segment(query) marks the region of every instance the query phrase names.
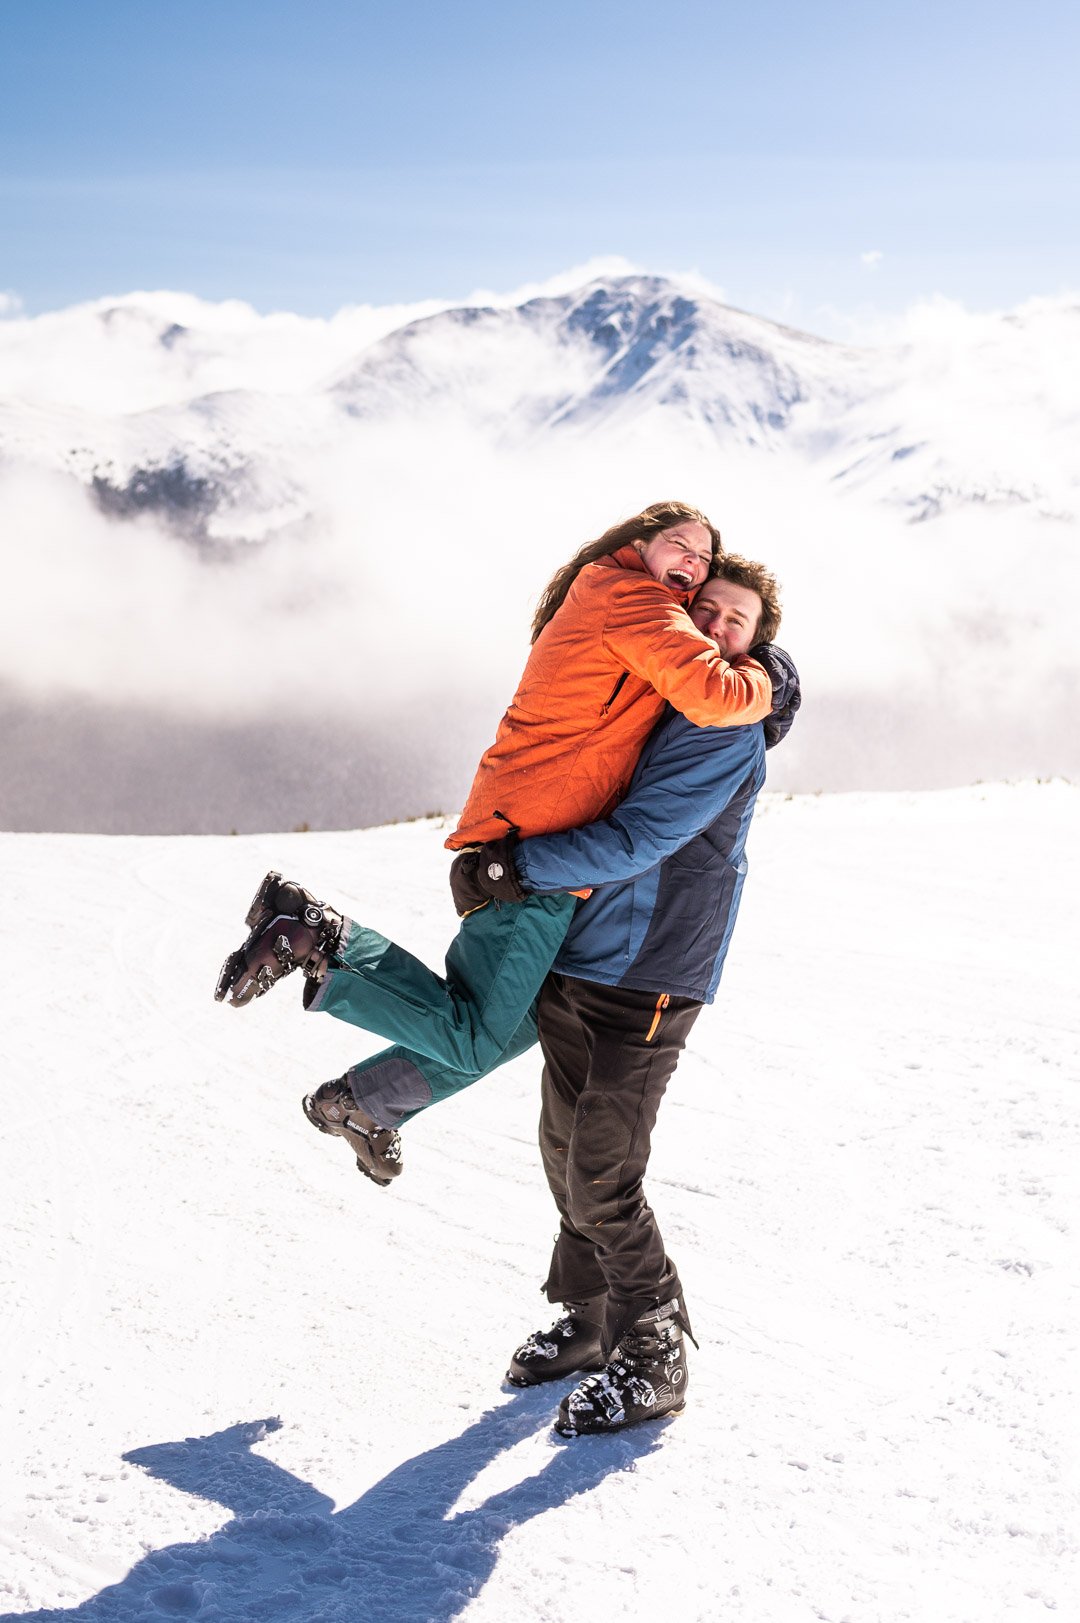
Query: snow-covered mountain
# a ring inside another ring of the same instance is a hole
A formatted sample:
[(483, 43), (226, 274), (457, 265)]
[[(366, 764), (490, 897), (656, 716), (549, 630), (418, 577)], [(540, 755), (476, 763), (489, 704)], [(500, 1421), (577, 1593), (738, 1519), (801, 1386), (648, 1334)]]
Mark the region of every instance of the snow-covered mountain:
[(759, 446), (790, 427), (797, 407), (814, 395), (827, 395), (860, 359), (853, 352), (687, 293), (660, 277), (629, 277), (592, 284), (570, 296), (534, 299), (513, 310), (454, 310), (411, 324), (374, 345), (331, 386), (352, 414), (368, 418), (390, 409), (443, 409), (455, 398), (487, 412), (489, 421), (510, 438), (562, 427), (594, 429), (631, 422), (652, 411), (671, 411), (717, 436)]
[[(1048, 300), (901, 348), (861, 349), (829, 342), (731, 308), (693, 288), (659, 276), (625, 275), (507, 308), (466, 307), (433, 313), (341, 354), (373, 322), (300, 323), (298, 318), (251, 318), (242, 334), (213, 306), (201, 326), (189, 300), (179, 321), (164, 295), (0, 325), (0, 468), (23, 465), (61, 470), (91, 490), (103, 510), (116, 516), (153, 511), (189, 537), (223, 543), (260, 540), (321, 517), (320, 481), (326, 455), (355, 467), (361, 500), (364, 468), (389, 427), (412, 440), (418, 457), (446, 436), (553, 454), (584, 442), (595, 455), (628, 455), (660, 436), (677, 436), (719, 459), (749, 453), (808, 470), (839, 495), (853, 489), (916, 520), (972, 505), (1017, 506), (1043, 516), (1074, 519), (1080, 511), (1080, 475), (1073, 449), (1080, 411), (1080, 305)], [(75, 356), (67, 395), (58, 351)]]
[(446, 309), (347, 312), (324, 323), (156, 293), (0, 324), (0, 535), (7, 588), (0, 596), (0, 825), (15, 829), (186, 832), (356, 826), (459, 807), (524, 661), (531, 608), (549, 575), (585, 540), (649, 502), (675, 495), (702, 505), (735, 550), (769, 561), (784, 585), (783, 640), (797, 657), (808, 698), (796, 730), (769, 762), (772, 786), (794, 790), (923, 787), (1080, 772), (1074, 612), (1080, 566), (1077, 549), (1080, 304), (1038, 299), (1007, 317), (924, 310), (904, 346), (861, 348), (827, 341), (733, 309), (689, 281), (620, 273), (527, 297)]

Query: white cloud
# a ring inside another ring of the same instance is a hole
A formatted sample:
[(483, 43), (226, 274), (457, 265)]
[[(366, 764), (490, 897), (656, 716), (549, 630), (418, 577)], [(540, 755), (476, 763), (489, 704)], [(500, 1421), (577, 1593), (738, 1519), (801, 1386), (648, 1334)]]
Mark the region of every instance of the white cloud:
[(546, 279), (502, 293), (479, 289), (460, 301), (425, 300), (406, 304), (345, 306), (328, 318), (305, 317), (284, 310), (263, 315), (240, 299), (212, 302), (182, 291), (140, 290), (32, 317), (19, 317), (21, 306), (14, 294), (0, 294), (0, 315), (9, 317), (0, 331), (0, 395), (43, 406), (61, 405), (112, 416), (152, 409), (223, 391), (242, 389), (292, 395), (320, 385), (372, 344), (405, 325), (457, 306), (514, 307), (538, 296), (556, 297), (599, 277), (633, 274), (635, 268), (627, 259), (598, 258)]
[(881, 250), (873, 249), (860, 254), (860, 262), (869, 269), (876, 269), (882, 260), (884, 256)]
[[(9, 592), (0, 605), (0, 687), (43, 707), (75, 699), (125, 712), (140, 705), (150, 737), (158, 714), (209, 725), (222, 718), (255, 728), (327, 713), (327, 661), (342, 674), (334, 695), (355, 734), (400, 724), (403, 737), (377, 756), (379, 783), (402, 784), (401, 751), (423, 754), (458, 750), (463, 782), (511, 692), (526, 653), (530, 607), (549, 575), (584, 539), (659, 496), (680, 495), (712, 513), (733, 549), (768, 560), (782, 577), (787, 607), (783, 637), (804, 667), (808, 702), (797, 736), (770, 770), (778, 788), (919, 784), (1063, 769), (1077, 697), (1060, 674), (1070, 668), (1077, 563), (1069, 527), (1040, 524), (1031, 511), (975, 509), (920, 527), (866, 493), (842, 498), (797, 450), (762, 456), (650, 417), (644, 437), (541, 435), (514, 451), (465, 407), (382, 415), (336, 436), (298, 393), (387, 329), (439, 306), (350, 307), (324, 322), (165, 292), (139, 294), (0, 327), (0, 396), (20, 377), (27, 389), (67, 389), (100, 418), (167, 391), (251, 388), (258, 398), (201, 403), (195, 416), (209, 461), (248, 434), (243, 413), (264, 414), (267, 438), (257, 472), (271, 482), (269, 510), (280, 527), (288, 499), (313, 516), (306, 530), (214, 563), (150, 521), (111, 523), (66, 479), (18, 470), (14, 454), (0, 479), (0, 526)], [(1070, 346), (1080, 313), (1075, 295), (1030, 300), (1007, 318), (936, 297), (890, 319), (868, 310), (842, 319), (867, 342), (907, 344), (910, 356), (865, 357), (867, 375), (897, 378), (897, 420), (966, 478), (1016, 473), (1052, 492), (1077, 396)], [(6, 402), (12, 446), (55, 420), (62, 448), (139, 435), (140, 424), (95, 424)], [(625, 261), (597, 261), (498, 298), (504, 305), (629, 268)], [(1039, 591), (1019, 605), (1011, 601), (1018, 537), (1040, 560)], [(483, 370), (487, 417), (498, 423), (517, 397), (494, 361)], [(510, 371), (534, 377), (546, 357), (518, 333)], [(933, 588), (912, 594), (920, 569)], [(573, 355), (556, 356), (562, 383)], [(171, 322), (186, 332), (168, 343)]]
[(9, 290), (0, 290), (0, 319), (19, 315), (22, 310), (22, 300), (18, 295)]
[(285, 311), (263, 315), (241, 300), (210, 302), (180, 291), (135, 291), (32, 317), (19, 316), (16, 303), (0, 328), (0, 394), (35, 405), (61, 405), (111, 416), (150, 409), (222, 391), (248, 389), (276, 394), (300, 393), (314, 386), (369, 345), (404, 324), (447, 308), (445, 301), (385, 306), (347, 306), (328, 318), (309, 318)]
[(676, 283), (689, 294), (714, 300), (723, 304), (730, 302), (728, 293), (721, 285), (711, 280), (698, 271), (663, 270), (657, 273)]
[[(1068, 527), (1046, 527), (1031, 514), (970, 512), (914, 528), (869, 499), (839, 500), (808, 467), (747, 452), (722, 455), (654, 426), (647, 441), (534, 442), (527, 452), (500, 451), (482, 436), (451, 427), (423, 436), (423, 457), (407, 427), (384, 424), (365, 435), (363, 446), (312, 459), (310, 474), (324, 504), (312, 531), (216, 566), (145, 519), (124, 525), (105, 520), (69, 483), (9, 475), (0, 485), (0, 531), (11, 537), (7, 597), (0, 609), (0, 682), (11, 692), (61, 704), (66, 695), (145, 712), (148, 733), (155, 714), (262, 727), (326, 713), (329, 689), (352, 741), (401, 717), (401, 750), (423, 759), (458, 739), (462, 783), (510, 695), (525, 657), (531, 607), (550, 574), (582, 541), (658, 496), (673, 493), (701, 504), (719, 523), (731, 548), (771, 563), (784, 585), (785, 620), (781, 639), (801, 664), (808, 700), (797, 738), (769, 768), (775, 787), (804, 789), (930, 785), (984, 777), (1067, 771), (1075, 692), (1062, 677), (1071, 657), (1077, 561)], [(1013, 594), (1018, 535), (1040, 560), (1040, 591), (1017, 604)], [(379, 766), (380, 782), (402, 778), (394, 749)]]
[(462, 304), (510, 308), (540, 297), (556, 297), (573, 291), (596, 279), (640, 274), (642, 268), (620, 255), (598, 256), (542, 281), (525, 283), (510, 292), (498, 293), (488, 290), (476, 290)]
[(858, 346), (877, 347), (918, 344), (941, 345), (975, 344), (1042, 326), (1057, 333), (1056, 343), (1063, 362), (1070, 361), (1074, 343), (1067, 334), (1080, 309), (1080, 290), (1031, 298), (1010, 309), (976, 309), (943, 294), (928, 295), (899, 310), (885, 310), (869, 302), (845, 309), (832, 305), (820, 305), (805, 313), (804, 324), (812, 332)]

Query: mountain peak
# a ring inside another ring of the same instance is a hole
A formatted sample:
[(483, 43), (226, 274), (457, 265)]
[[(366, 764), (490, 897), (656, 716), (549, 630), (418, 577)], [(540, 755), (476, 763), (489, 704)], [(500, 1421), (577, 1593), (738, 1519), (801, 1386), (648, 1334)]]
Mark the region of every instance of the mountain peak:
[[(1076, 297), (1031, 301), (1008, 316), (967, 316), (950, 306), (929, 306), (908, 345), (872, 350), (832, 343), (734, 307), (692, 279), (608, 267), (576, 287), (541, 291), (516, 303), (471, 304), (423, 315), (369, 341), (370, 323), (348, 326), (358, 345), (348, 365), (328, 371), (345, 350), (341, 334), (288, 317), (263, 326), (246, 307), (222, 312), (218, 326), (186, 295), (128, 295), (0, 332), (8, 395), (0, 413), (0, 456), (70, 472), (109, 500), (111, 512), (158, 510), (189, 535), (196, 515), (205, 530), (253, 538), (319, 507), (309, 459), (318, 447), (337, 448), (352, 462), (366, 424), (381, 425), (422, 446), (463, 433), (497, 450), (603, 436), (613, 454), (630, 458), (665, 434), (710, 454), (784, 452), (839, 493), (858, 489), (921, 519), (961, 505), (1020, 504), (1069, 518), (1079, 505), (1069, 436), (1076, 413)], [(84, 401), (70, 381), (73, 369), (88, 393)]]

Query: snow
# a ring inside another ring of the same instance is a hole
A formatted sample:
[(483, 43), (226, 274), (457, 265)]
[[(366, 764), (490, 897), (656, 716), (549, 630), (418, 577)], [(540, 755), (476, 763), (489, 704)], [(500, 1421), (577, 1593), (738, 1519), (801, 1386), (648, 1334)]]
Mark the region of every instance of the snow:
[(551, 1316), (539, 1292), (554, 1223), (534, 1144), (538, 1063), (534, 1054), (405, 1128), (405, 1175), (386, 1191), (359, 1177), (340, 1142), (313, 1133), (298, 1110), (300, 1093), (378, 1046), (340, 1022), (301, 1015), (295, 983), (242, 1012), (213, 1004), (210, 987), (260, 876), (273, 864), (437, 961), (452, 928), (438, 820), (353, 833), (190, 838), (0, 835), (8, 931), (3, 1182), (8, 1195), (0, 1364), (7, 1429), (0, 1457), (0, 1616), (63, 1619), (357, 1620), (612, 1620), (644, 1614), (753, 1623), (1002, 1623), (1076, 1612), (1076, 907), (1080, 789), (1060, 781), (917, 793), (765, 797), (752, 832), (748, 888), (719, 1002), (699, 1020), (660, 1116), (649, 1186), (700, 1340), (683, 1417), (613, 1438), (558, 1442), (549, 1427), (564, 1386), (513, 1393), (500, 1385), (510, 1350)]

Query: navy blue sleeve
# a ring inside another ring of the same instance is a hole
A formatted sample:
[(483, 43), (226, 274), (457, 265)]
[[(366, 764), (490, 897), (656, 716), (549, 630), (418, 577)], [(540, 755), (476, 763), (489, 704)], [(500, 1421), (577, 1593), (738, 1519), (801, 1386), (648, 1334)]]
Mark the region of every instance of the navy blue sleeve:
[(653, 868), (715, 821), (752, 769), (764, 776), (764, 744), (761, 724), (727, 728), (697, 727), (676, 713), (662, 721), (646, 745), (626, 798), (609, 818), (566, 832), (523, 839), (515, 849), (515, 861), (522, 884), (530, 892), (544, 893), (623, 882)]

